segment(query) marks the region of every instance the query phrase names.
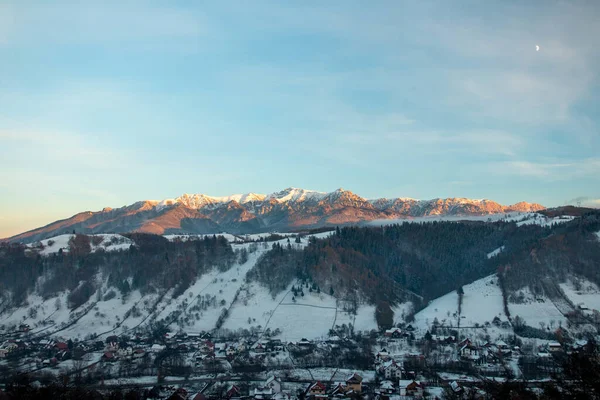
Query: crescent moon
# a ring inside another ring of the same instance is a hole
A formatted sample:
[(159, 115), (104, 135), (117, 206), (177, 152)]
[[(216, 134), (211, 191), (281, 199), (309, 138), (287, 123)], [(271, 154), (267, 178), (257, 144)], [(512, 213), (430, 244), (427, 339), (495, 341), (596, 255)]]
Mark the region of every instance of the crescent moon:
[(536, 51), (539, 51), (540, 50), (540, 46), (538, 45), (536, 45)]

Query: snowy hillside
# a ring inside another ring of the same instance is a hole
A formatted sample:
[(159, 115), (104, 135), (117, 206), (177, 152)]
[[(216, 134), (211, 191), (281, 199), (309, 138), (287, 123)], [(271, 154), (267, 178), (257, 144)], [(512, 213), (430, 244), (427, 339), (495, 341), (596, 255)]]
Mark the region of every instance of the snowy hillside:
[(524, 320), (527, 325), (535, 328), (546, 327), (557, 327), (560, 325), (566, 325), (567, 320), (554, 302), (547, 297), (542, 295), (534, 295), (528, 287), (524, 287), (517, 291), (513, 296), (509, 297), (508, 307), (512, 317), (518, 316)]
[(600, 288), (594, 283), (582, 278), (579, 278), (575, 281), (570, 279), (568, 282), (560, 284), (561, 289), (573, 304), (581, 309), (594, 310), (600, 312)]
[[(90, 237), (91, 251), (95, 252), (100, 250), (109, 251), (127, 250), (132, 243), (130, 239), (118, 234), (97, 234), (93, 235), (87, 235)], [(61, 250), (67, 252), (69, 251), (69, 241), (76, 235), (70, 234), (64, 234), (27, 245), (33, 250), (44, 256), (57, 253)]]
[[(483, 329), (489, 334), (505, 334), (507, 330), (497, 327), (500, 323), (509, 321), (504, 312), (502, 294), (495, 274), (476, 281), (468, 285), (463, 286), (463, 296), (460, 315), (458, 310), (459, 294), (454, 291), (430, 302), (428, 306), (415, 315), (415, 327), (420, 334), (430, 330), (437, 321), (438, 326), (464, 330)], [(492, 324), (497, 316), (497, 325)]]
[[(280, 338), (287, 340), (314, 339), (327, 336), (328, 332), (337, 325), (352, 325), (357, 331), (377, 329), (373, 306), (361, 305), (355, 315), (344, 311), (338, 306), (335, 298), (327, 294), (306, 291), (305, 296), (294, 299), (289, 289), (273, 298), (265, 287), (247, 281), (246, 274), (253, 268), (260, 256), (269, 250), (272, 244), (260, 245), (253, 243), (232, 243), (240, 240), (236, 235), (226, 235), (235, 250), (245, 249), (248, 253), (248, 260), (242, 264), (237, 263), (225, 271), (215, 268), (201, 276), (180, 295), (174, 299), (172, 289), (166, 292), (142, 295), (137, 289), (124, 296), (118, 289), (107, 285), (107, 278), (98, 273), (95, 279), (99, 289), (84, 304), (73, 310), (68, 309), (68, 292), (63, 292), (56, 296), (44, 299), (35, 294), (28, 296), (25, 306), (15, 309), (0, 309), (0, 327), (14, 330), (20, 324), (29, 324), (32, 335), (39, 335), (85, 339), (95, 335), (101, 338), (112, 334), (132, 333), (158, 321), (166, 323), (170, 330), (194, 333), (213, 330), (222, 322), (222, 328), (234, 331), (241, 329), (280, 330)], [(50, 255), (61, 250), (68, 251), (69, 241), (73, 235), (62, 235), (43, 241), (33, 247), (43, 255)], [(94, 235), (101, 237), (93, 247), (93, 251), (103, 248), (108, 251), (129, 248), (131, 241), (119, 235)], [(197, 236), (167, 236), (169, 240), (196, 240)], [(308, 238), (303, 238), (301, 242), (293, 245), (302, 247), (308, 244)], [(326, 231), (315, 236), (322, 237), (332, 234)], [(280, 244), (287, 244), (287, 239), (281, 239)], [(228, 316), (223, 317), (225, 309)]]

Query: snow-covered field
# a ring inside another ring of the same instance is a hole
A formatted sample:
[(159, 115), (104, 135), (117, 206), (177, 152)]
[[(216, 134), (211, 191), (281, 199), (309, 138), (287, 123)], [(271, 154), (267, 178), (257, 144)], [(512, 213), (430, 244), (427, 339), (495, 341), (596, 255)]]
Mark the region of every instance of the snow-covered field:
[[(345, 324), (354, 326), (355, 331), (364, 331), (378, 328), (374, 316), (375, 306), (360, 305), (356, 315), (338, 309), (336, 299), (328, 294), (305, 291), (304, 297), (298, 296), (294, 299), (290, 287), (273, 298), (265, 287), (246, 280), (246, 276), (263, 253), (269, 250), (272, 246), (255, 246), (255, 252), (249, 252), (247, 263), (234, 265), (226, 271), (221, 271), (216, 268), (201, 276), (177, 298), (172, 298), (173, 288), (165, 293), (153, 293), (144, 295), (135, 289), (124, 298), (120, 291), (106, 285), (106, 278), (99, 274), (96, 278), (99, 289), (88, 301), (72, 312), (68, 307), (67, 292), (45, 300), (36, 295), (30, 295), (25, 306), (15, 309), (3, 311), (0, 315), (0, 326), (15, 327), (22, 323), (30, 324), (33, 333), (49, 333), (56, 337), (87, 338), (91, 333), (101, 337), (129, 332), (137, 328), (142, 328), (155, 321), (167, 321), (172, 331), (200, 332), (214, 329), (225, 309), (229, 311), (222, 328), (233, 330), (255, 328), (260, 330), (271, 329), (281, 329), (281, 340), (296, 341), (302, 338), (315, 339), (327, 336), (331, 328)], [(109, 250), (129, 248), (131, 241), (119, 235), (102, 235), (102, 242), (92, 247), (94, 251), (102, 247)], [(68, 251), (68, 243), (73, 235), (61, 235), (42, 242), (44, 254), (51, 254), (60, 250)], [(232, 243), (234, 249), (251, 249), (251, 243)], [(189, 236), (168, 235), (168, 240), (190, 240)], [(298, 244), (293, 241), (293, 246), (304, 247), (309, 243), (306, 237)], [(237, 236), (229, 235), (227, 239), (232, 242), (238, 242)], [(331, 231), (314, 235), (320, 237), (329, 236)], [(405, 304), (398, 307), (398, 313), (406, 311)], [(282, 244), (287, 244), (287, 238), (278, 241)]]
[[(99, 250), (110, 251), (127, 250), (133, 242), (129, 239), (119, 234), (95, 234), (93, 235), (88, 235), (91, 239), (91, 251), (95, 252)], [(69, 252), (69, 240), (76, 235), (70, 234), (64, 234), (27, 245), (28, 247), (38, 251), (39, 254), (44, 256), (57, 253), (61, 250)]]
[(536, 224), (542, 226), (551, 226), (551, 225), (564, 223), (572, 220), (576, 217), (570, 216), (547, 217), (541, 214), (537, 213), (532, 213), (522, 220), (517, 220), (517, 226), (528, 225), (532, 225)]
[(504, 312), (503, 303), (503, 299), (496, 275), (491, 275), (463, 287), (464, 293), (461, 314), (461, 326), (469, 326), (482, 325), (493, 320), (497, 316), (503, 322), (508, 320)]
[(230, 314), (223, 327), (230, 330), (247, 329), (260, 326), (262, 330), (269, 328), (272, 330), (281, 329), (280, 338), (285, 341), (297, 341), (303, 338), (311, 340), (319, 338), (326, 338), (329, 331), (337, 325), (352, 324), (357, 331), (376, 329), (377, 325), (374, 316), (374, 306), (360, 306), (356, 316), (337, 308), (336, 299), (328, 294), (305, 291), (305, 295), (294, 298), (291, 288), (295, 283), (286, 290), (273, 297), (266, 288), (252, 282), (242, 290), (237, 301), (230, 310)]
[(458, 295), (456, 291), (454, 291), (445, 295), (430, 302), (428, 306), (415, 315), (415, 321), (414, 325), (417, 330), (423, 333), (429, 329), (436, 319), (440, 325), (449, 326), (457, 326), (458, 300)]
[(370, 226), (381, 226), (406, 223), (419, 223), (439, 221), (479, 221), (494, 222), (499, 221), (512, 222), (516, 222), (518, 226), (525, 225), (536, 224), (542, 226), (550, 226), (554, 224), (558, 224), (568, 222), (576, 217), (571, 216), (547, 217), (542, 214), (534, 212), (512, 212), (508, 213), (501, 213), (477, 216), (436, 215), (420, 217), (411, 217), (396, 219), (391, 219), (375, 220), (364, 223)]
[(600, 311), (600, 288), (595, 284), (587, 280), (579, 278), (578, 281), (578, 286), (576, 289), (574, 282), (570, 281), (559, 285), (565, 294), (575, 306), (580, 306), (587, 309)]
[[(491, 324), (496, 316), (503, 322), (509, 320), (504, 313), (502, 295), (495, 274), (476, 281), (468, 285), (463, 286), (463, 299), (460, 318), (461, 335), (473, 338), (482, 333), (481, 329), (489, 322), (489, 326), (484, 331), (494, 337), (508, 333), (504, 330)], [(453, 327), (458, 327), (458, 293), (454, 291), (430, 302), (428, 306), (415, 315), (415, 327), (421, 335), (431, 328), (436, 319), (440, 326)]]
[(566, 325), (567, 320), (551, 300), (544, 296), (534, 296), (527, 286), (517, 291), (517, 297), (521, 296), (523, 300), (517, 304), (513, 302), (509, 301), (508, 306), (511, 315), (513, 319), (517, 316), (521, 317), (527, 325), (535, 328), (539, 328), (543, 325), (557, 327), (561, 324)]

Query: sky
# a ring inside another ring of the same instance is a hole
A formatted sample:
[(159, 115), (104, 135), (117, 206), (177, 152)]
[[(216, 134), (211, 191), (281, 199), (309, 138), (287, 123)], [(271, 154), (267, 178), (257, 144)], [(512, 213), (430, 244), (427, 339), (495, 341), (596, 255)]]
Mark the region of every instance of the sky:
[(83, 211), (122, 206), (139, 200), (172, 198), (187, 192), (219, 196), (245, 192), (270, 193), (292, 186), (327, 192), (342, 187), (366, 198), (391, 197), (435, 198), (440, 197), (489, 198), (508, 205), (523, 200), (553, 206), (576, 202), (600, 207), (600, 6), (599, 1), (325, 1), (89, 1), (81, 2), (2, 0), (0, 4), (0, 237), (13, 235)]

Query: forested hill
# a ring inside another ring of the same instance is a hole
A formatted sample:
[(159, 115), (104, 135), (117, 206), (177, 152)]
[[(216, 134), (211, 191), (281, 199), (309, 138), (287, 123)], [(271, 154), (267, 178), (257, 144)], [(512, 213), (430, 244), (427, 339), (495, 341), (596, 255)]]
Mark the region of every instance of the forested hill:
[(340, 299), (377, 303), (384, 302), (392, 304), (407, 300), (422, 304), (480, 278), (501, 271), (509, 288), (525, 287), (533, 280), (546, 276), (559, 277), (569, 271), (584, 274), (592, 281), (600, 282), (599, 271), (600, 244), (593, 232), (600, 230), (599, 211), (594, 211), (570, 222), (549, 227), (502, 222), (491, 223), (477, 222), (450, 222), (412, 223), (375, 228), (350, 227), (339, 229), (330, 237), (313, 241), (305, 250), (299, 251), (277, 245), (259, 261), (252, 272), (251, 277), (264, 283), (274, 292), (281, 290), (298, 277), (311, 280), (316, 288), (334, 294)]
[(133, 243), (127, 250), (114, 252), (102, 251), (91, 252), (93, 237), (85, 235), (74, 235), (69, 242), (69, 251), (63, 251), (47, 256), (42, 256), (28, 247), (20, 244), (0, 243), (0, 307), (18, 306), (24, 302), (29, 294), (34, 293), (45, 299), (64, 291), (69, 291), (70, 308), (75, 308), (84, 303), (95, 293), (102, 282), (98, 282), (99, 277), (107, 280), (106, 285), (119, 289), (124, 295), (136, 289), (143, 293), (162, 291), (174, 288), (174, 296), (184, 292), (187, 287), (203, 274), (214, 267), (226, 270), (239, 258), (226, 239), (222, 236), (207, 236), (201, 240), (172, 242), (161, 236), (141, 233), (134, 233), (126, 235)]

